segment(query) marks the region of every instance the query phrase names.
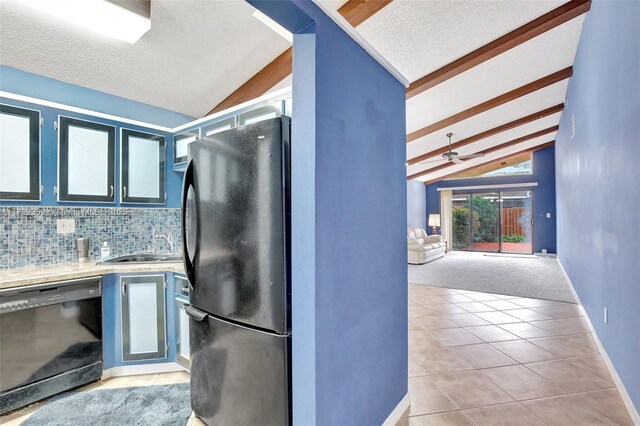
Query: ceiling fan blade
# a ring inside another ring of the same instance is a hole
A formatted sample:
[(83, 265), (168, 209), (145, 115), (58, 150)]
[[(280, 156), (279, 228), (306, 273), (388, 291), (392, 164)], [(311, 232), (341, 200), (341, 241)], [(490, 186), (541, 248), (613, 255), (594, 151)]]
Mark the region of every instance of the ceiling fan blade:
[(475, 153), (477, 154), (464, 155), (457, 157), (460, 159), (470, 159), (483, 157), (486, 155), (482, 153)]
[[(452, 161), (456, 164), (462, 164), (465, 162), (463, 161), (462, 161), (461, 157), (455, 157), (457, 158), (453, 158)], [(462, 158), (464, 158), (463, 156)]]
[(424, 161), (417, 164), (424, 164), (438, 162), (445, 161), (447, 160), (442, 158), (440, 159)]

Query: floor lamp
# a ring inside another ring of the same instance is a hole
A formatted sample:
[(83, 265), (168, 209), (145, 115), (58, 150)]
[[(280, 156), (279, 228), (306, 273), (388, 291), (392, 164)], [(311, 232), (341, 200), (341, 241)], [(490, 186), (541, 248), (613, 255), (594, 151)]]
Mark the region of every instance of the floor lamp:
[(438, 214), (429, 214), (428, 225), (433, 228), (432, 229), (432, 235), (436, 235), (436, 227), (440, 227), (440, 215)]

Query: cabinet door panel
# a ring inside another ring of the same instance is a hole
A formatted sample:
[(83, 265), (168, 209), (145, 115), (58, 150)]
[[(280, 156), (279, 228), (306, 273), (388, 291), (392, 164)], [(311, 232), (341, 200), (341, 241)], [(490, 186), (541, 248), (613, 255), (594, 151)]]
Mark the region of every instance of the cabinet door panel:
[(166, 358), (165, 308), (164, 275), (150, 275), (148, 276), (131, 276), (121, 277), (122, 303), (122, 325), (123, 361)]
[(128, 314), (130, 349), (131, 353), (146, 353), (158, 351), (158, 341), (157, 337), (158, 333), (157, 314), (158, 309), (156, 293), (157, 293), (156, 283), (152, 282), (145, 283), (141, 282), (129, 286), (128, 292), (128, 303), (130, 308)]
[(161, 161), (157, 141), (141, 138), (131, 137), (129, 140), (129, 171), (128, 192), (127, 196), (139, 198), (158, 198), (160, 194), (158, 182), (160, 179), (160, 171), (158, 165)]
[(177, 361), (182, 365), (186, 367), (190, 367), (190, 357), (189, 334), (189, 318), (186, 313), (185, 309), (187, 302), (179, 298), (175, 298), (176, 306), (176, 341), (177, 345), (176, 349), (177, 357)]
[(165, 200), (165, 137), (126, 129), (122, 129), (121, 137), (122, 151), (122, 162), (121, 166), (122, 176), (121, 200), (125, 203), (144, 203), (163, 204)]
[(209, 124), (202, 128), (203, 133), (205, 138), (212, 135), (235, 127), (235, 117), (231, 117), (214, 123)]
[(115, 202), (114, 190), (115, 150), (115, 127), (73, 118), (59, 116), (59, 201)]
[(40, 190), (40, 112), (6, 105), (0, 105), (0, 198), (5, 199), (28, 200), (40, 200)]
[(195, 129), (195, 130), (184, 132), (180, 134), (174, 136), (174, 160), (173, 158), (174, 165), (179, 164), (186, 163), (188, 155), (187, 150), (188, 145), (196, 140), (200, 137), (200, 129)]
[(254, 109), (247, 112), (243, 113), (238, 116), (238, 120), (240, 125), (244, 125), (251, 124), (256, 122), (270, 119), (275, 118), (281, 116), (284, 108), (284, 101), (279, 101), (269, 105)]
[(105, 131), (98, 131), (81, 127), (69, 126), (68, 131), (68, 190), (69, 194), (107, 196), (110, 189), (104, 184), (108, 181), (109, 163), (109, 134)]

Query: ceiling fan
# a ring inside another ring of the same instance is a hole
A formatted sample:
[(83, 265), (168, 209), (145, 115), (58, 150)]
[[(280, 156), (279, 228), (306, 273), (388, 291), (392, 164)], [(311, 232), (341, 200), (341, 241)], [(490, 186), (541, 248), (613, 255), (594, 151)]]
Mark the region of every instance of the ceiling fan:
[(471, 154), (469, 155), (459, 155), (459, 153), (452, 151), (451, 146), (451, 138), (454, 133), (446, 133), (449, 141), (449, 150), (441, 155), (443, 159), (432, 160), (420, 162), (419, 164), (423, 164), (428, 163), (444, 161), (460, 164), (464, 163), (463, 159), (465, 160), (482, 157), (486, 155), (482, 153)]

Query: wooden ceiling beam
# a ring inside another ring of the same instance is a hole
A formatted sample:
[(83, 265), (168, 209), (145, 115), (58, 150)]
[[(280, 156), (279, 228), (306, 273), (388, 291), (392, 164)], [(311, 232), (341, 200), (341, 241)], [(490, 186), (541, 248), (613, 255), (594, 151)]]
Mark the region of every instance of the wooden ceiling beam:
[(496, 97), (458, 113), (410, 133), (407, 136), (407, 144), (415, 140), (469, 118), (534, 92), (571, 77), (573, 71), (571, 66), (563, 69)]
[[(292, 47), (288, 49), (267, 65), (212, 109), (205, 115), (209, 115), (235, 106), (263, 95), (281, 81), (292, 73)], [(392, 0), (348, 0), (338, 11), (351, 25), (355, 27), (363, 22), (392, 2)]]
[[(509, 141), (477, 152), (486, 155), (501, 150), (538, 137), (555, 132), (559, 130), (559, 126), (556, 125)], [(450, 162), (443, 163), (444, 164), (421, 171), (408, 176), (407, 179), (410, 180), (456, 165), (456, 163)]]
[(590, 10), (591, 0), (572, 0), (493, 41), (429, 74), (412, 83), (406, 90), (407, 99), (412, 97), (503, 53), (544, 33)]
[[(451, 149), (454, 150), (475, 142), (517, 127), (554, 114), (563, 111), (564, 107), (563, 103), (551, 107), (526, 116), (502, 125), (461, 140), (451, 145)], [(443, 146), (443, 147), (436, 149), (408, 160), (407, 163), (411, 165), (424, 161), (432, 157), (443, 154), (449, 150), (449, 146)]]
[(263, 95), (274, 86), (292, 73), (292, 47), (288, 49), (262, 69), (205, 115), (209, 115), (235, 106)]
[(392, 0), (349, 0), (337, 11), (354, 27), (358, 26), (392, 2)]
[(555, 145), (555, 140), (548, 142), (513, 153), (496, 159), (490, 160), (480, 164), (475, 165), (467, 169), (461, 170), (424, 182), (425, 185), (427, 185), (438, 182), (445, 179), (450, 178), (456, 175), (462, 171), (470, 171), (486, 165), (487, 164), (506, 160), (519, 155), (526, 153), (532, 153)]

